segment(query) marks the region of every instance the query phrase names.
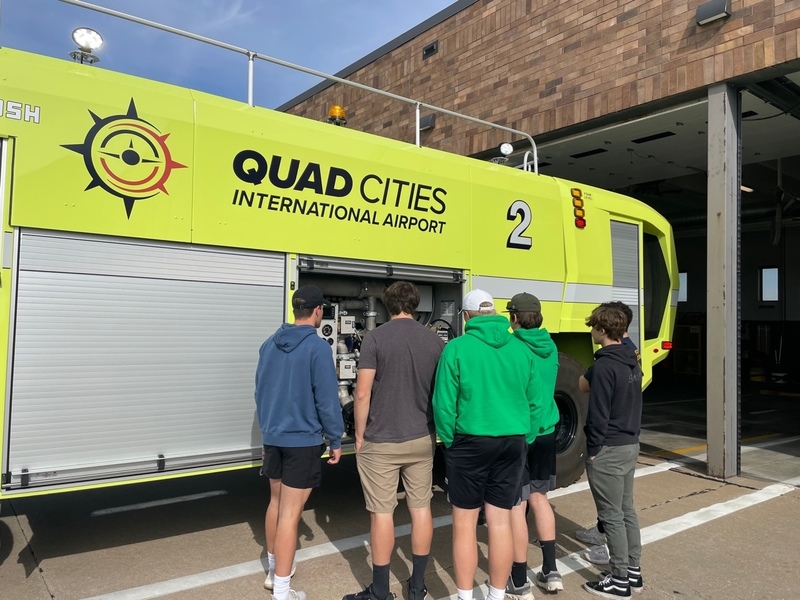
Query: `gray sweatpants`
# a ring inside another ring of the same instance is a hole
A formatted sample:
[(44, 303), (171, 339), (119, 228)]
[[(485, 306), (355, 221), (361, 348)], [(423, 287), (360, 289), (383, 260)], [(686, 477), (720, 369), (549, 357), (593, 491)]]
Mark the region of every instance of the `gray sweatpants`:
[(641, 540), (639, 527), (633, 501), (634, 472), (639, 452), (639, 443), (622, 446), (603, 446), (594, 459), (586, 461), (587, 476), (599, 519), (603, 524), (607, 538), (612, 574), (619, 578), (627, 578), (628, 567), (639, 567), (641, 555)]

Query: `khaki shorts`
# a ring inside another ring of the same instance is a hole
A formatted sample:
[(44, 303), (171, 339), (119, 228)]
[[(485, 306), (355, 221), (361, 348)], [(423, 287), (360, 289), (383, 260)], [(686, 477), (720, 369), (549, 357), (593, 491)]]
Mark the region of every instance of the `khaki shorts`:
[(375, 513), (392, 513), (397, 505), (397, 497), (398, 481), (402, 478), (408, 507), (413, 509), (429, 507), (432, 496), (432, 480), (433, 458), (436, 445), (435, 434), (418, 439), (397, 443), (376, 443), (364, 441), (361, 450), (357, 455), (357, 464), (365, 499), (367, 511)]

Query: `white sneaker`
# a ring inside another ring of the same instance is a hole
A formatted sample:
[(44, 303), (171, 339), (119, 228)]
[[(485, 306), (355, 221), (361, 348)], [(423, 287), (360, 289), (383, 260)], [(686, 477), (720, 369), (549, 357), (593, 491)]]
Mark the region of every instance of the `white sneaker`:
[(607, 545), (603, 544), (604, 545), (597, 546), (584, 553), (583, 556), (587, 561), (596, 565), (606, 565), (610, 563), (610, 557)]
[(513, 580), (510, 575), (505, 590), (505, 600), (534, 600), (534, 597), (531, 591), (531, 583), (530, 579), (526, 579), (526, 581), (521, 587), (517, 587), (513, 584)]
[[(265, 579), (264, 584), (264, 588), (270, 590), (274, 590), (274, 572), (269, 571)], [(293, 577), (295, 574), (297, 565), (294, 561), (292, 567), (290, 574), (290, 577)], [(302, 596), (305, 598), (305, 595)]]
[[(289, 592), (289, 600), (307, 600), (306, 593), (301, 591), (297, 591), (290, 589)], [(271, 600), (276, 600), (275, 596), (271, 594)]]
[(602, 545), (606, 543), (606, 539), (605, 534), (599, 532), (597, 525), (585, 530), (579, 530), (575, 532), (575, 537), (578, 541), (590, 545)]
[(536, 574), (535, 581), (536, 585), (547, 592), (555, 592), (564, 590), (563, 581), (562, 577), (558, 571), (554, 570), (545, 575), (541, 570)]

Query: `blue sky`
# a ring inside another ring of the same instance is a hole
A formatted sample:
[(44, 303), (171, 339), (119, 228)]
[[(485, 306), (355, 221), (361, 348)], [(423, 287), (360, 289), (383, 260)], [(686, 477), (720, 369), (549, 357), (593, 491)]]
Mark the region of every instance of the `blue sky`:
[[(250, 0), (94, 0), (96, 4), (189, 31), (320, 71), (333, 74), (410, 29), (454, 2), (449, 0)], [(103, 35), (105, 44), (98, 54), (101, 60), (97, 67), (128, 73), (245, 101), (247, 97), (247, 60), (244, 56), (126, 21), (52, 0), (0, 0), (0, 45), (66, 59), (74, 46), (70, 35), (76, 27), (92, 27)], [(255, 104), (273, 108), (320, 82), (318, 78), (256, 60), (255, 71)]]

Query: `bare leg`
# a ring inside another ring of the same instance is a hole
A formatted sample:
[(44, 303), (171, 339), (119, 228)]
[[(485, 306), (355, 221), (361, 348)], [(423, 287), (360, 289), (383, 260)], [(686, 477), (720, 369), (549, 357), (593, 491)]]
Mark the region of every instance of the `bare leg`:
[(312, 489), (301, 489), (293, 488), (281, 485), (280, 501), (275, 540), (275, 547), (274, 552), (276, 559), (275, 577), (289, 577), (294, 559), (297, 543), (297, 534), (299, 521), (305, 504)]
[(410, 508), (409, 511), (412, 525), (411, 542), (412, 553), (416, 555), (428, 555), (430, 552), (433, 534), (433, 527), (432, 516), (430, 506), (422, 508)]
[(452, 510), (453, 520), (453, 556), (455, 580), (458, 589), (472, 589), (478, 560), (477, 555), (477, 535), (476, 531), (479, 509), (463, 509), (454, 506)]
[(370, 513), (371, 518), (370, 539), (373, 565), (381, 566), (389, 564), (391, 559), (391, 555), (394, 548), (395, 540), (393, 517), (393, 513)]
[(538, 540), (542, 541), (553, 540), (556, 538), (556, 530), (554, 513), (545, 493), (535, 492), (529, 496), (529, 504), (534, 517), (534, 522)]
[(528, 537), (528, 527), (525, 508), (525, 504), (521, 503), (511, 510), (511, 522), (513, 542), (513, 562), (527, 562), (527, 556), (529, 540)]
[(511, 571), (513, 556), (513, 545), (511, 525), (511, 510), (497, 507), (486, 502), (485, 508), (488, 531), (488, 538), (489, 554), (488, 558), (489, 566), (489, 580), (492, 587), (504, 589)]
[(275, 544), (275, 539), (277, 528), (280, 500), (281, 480), (277, 479), (270, 479), (270, 500), (265, 517), (265, 530), (267, 551), (274, 554)]

